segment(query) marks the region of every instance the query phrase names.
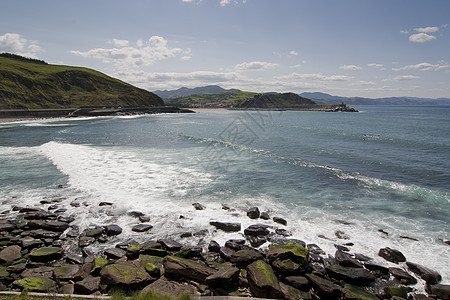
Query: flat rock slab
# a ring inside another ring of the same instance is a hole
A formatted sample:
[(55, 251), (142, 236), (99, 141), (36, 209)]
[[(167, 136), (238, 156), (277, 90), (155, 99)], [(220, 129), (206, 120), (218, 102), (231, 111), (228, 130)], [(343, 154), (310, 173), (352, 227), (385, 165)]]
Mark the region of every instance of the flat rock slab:
[(262, 259), (254, 262), (247, 267), (247, 277), (251, 290), (254, 295), (258, 297), (271, 298), (278, 299), (282, 297), (281, 287), (280, 286), (277, 278), (273, 271), (272, 267), (266, 263)]
[(188, 259), (178, 257), (174, 256), (166, 256), (163, 262), (166, 275), (180, 276), (191, 279), (196, 280), (200, 282), (205, 282), (205, 279), (217, 271), (211, 268), (210, 268), (204, 264), (199, 262)]
[(35, 249), (34, 249), (30, 252), (29, 256), (32, 261), (46, 262), (54, 260), (59, 258), (62, 256), (63, 252), (62, 248), (58, 247), (43, 247)]
[(103, 267), (100, 273), (101, 279), (107, 283), (113, 286), (118, 286), (126, 288), (139, 288), (144, 286), (151, 282), (152, 278), (150, 276), (139, 264), (135, 264), (131, 261), (127, 261), (114, 264), (107, 265)]
[(151, 229), (152, 227), (153, 229), (153, 225), (147, 224), (140, 224), (133, 226), (132, 231), (137, 232), (145, 232)]
[(74, 284), (74, 289), (76, 293), (85, 294), (91, 294), (99, 290), (100, 283), (101, 279), (100, 277), (94, 277), (90, 275), (83, 279), (84, 280), (79, 281)]
[(178, 297), (184, 294), (194, 295), (198, 295), (196, 288), (186, 283), (181, 283), (173, 281), (168, 280), (167, 278), (163, 276), (154, 282), (146, 286), (140, 293), (143, 294), (151, 292), (165, 296), (174, 297)]
[(292, 243), (280, 245), (274, 245), (270, 246), (268, 251), (267, 256), (270, 262), (277, 260), (281, 260), (282, 261), (288, 259), (292, 260), (292, 261), (301, 264), (299, 265), (305, 266), (309, 261), (309, 252), (306, 248), (301, 245), (296, 244)]
[(241, 224), (239, 223), (221, 222), (215, 221), (211, 221), (210, 224), (218, 229), (228, 232), (237, 232), (241, 230)]
[(69, 265), (65, 265), (58, 267), (57, 267), (53, 270), (55, 278), (56, 279), (65, 281), (72, 280), (73, 280), (75, 276), (78, 272), (81, 266), (77, 265), (71, 265), (67, 264)]
[(312, 274), (305, 274), (306, 277), (318, 291), (321, 296), (325, 299), (339, 299), (339, 298), (341, 294), (341, 287), (328, 280), (322, 278), (316, 275)]
[(161, 239), (156, 242), (160, 243), (163, 247), (165, 249), (168, 251), (179, 251), (184, 246), (176, 241), (169, 239)]
[(0, 252), (0, 262), (4, 263), (7, 262), (16, 260), (21, 258), (22, 257), (21, 252), (21, 247), (17, 245), (13, 245), (5, 248), (1, 251)]
[(210, 286), (232, 286), (237, 283), (237, 281), (239, 274), (239, 269), (235, 267), (228, 266), (224, 266), (220, 268), (219, 269), (219, 270), (205, 279), (206, 284)]
[(397, 263), (401, 262), (405, 262), (406, 260), (405, 256), (399, 251), (388, 247), (384, 248), (381, 248), (379, 251), (378, 255), (391, 262)]
[(440, 274), (438, 272), (417, 264), (409, 262), (406, 263), (406, 264), (410, 270), (418, 275), (429, 284), (437, 284), (442, 278)]
[(344, 267), (340, 265), (336, 264), (326, 268), (327, 272), (331, 274), (336, 278), (341, 279), (347, 282), (357, 284), (366, 284), (374, 281), (375, 277), (369, 270), (361, 268)]
[(20, 286), (23, 290), (26, 290), (36, 292), (50, 292), (55, 291), (56, 287), (56, 283), (52, 280), (48, 278), (42, 277), (29, 277), (14, 281), (14, 285)]

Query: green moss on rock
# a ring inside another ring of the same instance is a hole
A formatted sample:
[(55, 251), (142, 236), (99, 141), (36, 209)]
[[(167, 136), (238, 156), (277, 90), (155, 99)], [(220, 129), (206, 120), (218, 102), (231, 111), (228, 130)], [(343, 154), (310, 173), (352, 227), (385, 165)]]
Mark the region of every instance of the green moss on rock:
[(153, 264), (149, 262), (145, 266), (146, 271), (150, 274), (149, 275), (155, 278), (156, 278), (160, 277), (161, 273), (161, 272), (160, 268), (159, 268)]
[(342, 292), (344, 294), (344, 298), (353, 299), (358, 298), (356, 299), (367, 300), (377, 300), (378, 298), (373, 294), (360, 287), (354, 285), (346, 284), (343, 289)]
[(49, 292), (54, 290), (56, 286), (54, 281), (48, 278), (40, 277), (29, 277), (18, 280), (15, 281), (14, 284), (20, 287), (24, 290), (32, 291), (37, 292)]
[(270, 261), (272, 262), (278, 259), (283, 260), (289, 259), (304, 266), (309, 262), (309, 250), (304, 247), (300, 245), (292, 243), (280, 245), (273, 245), (269, 247), (269, 251), (267, 255)]

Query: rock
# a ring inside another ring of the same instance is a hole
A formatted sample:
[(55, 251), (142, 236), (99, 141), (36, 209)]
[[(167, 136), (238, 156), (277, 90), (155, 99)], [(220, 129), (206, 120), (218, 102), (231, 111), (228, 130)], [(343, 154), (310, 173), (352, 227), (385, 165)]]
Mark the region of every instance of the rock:
[(203, 263), (187, 259), (174, 256), (166, 256), (163, 262), (164, 264), (165, 274), (175, 276), (179, 276), (190, 279), (198, 281), (204, 283), (206, 278), (211, 275), (215, 273), (215, 270), (210, 268)]
[(137, 232), (145, 232), (151, 229), (152, 227), (153, 229), (153, 225), (147, 224), (139, 224), (137, 225), (136, 225), (132, 227), (132, 231)]
[(280, 286), (283, 297), (283, 299), (290, 300), (304, 300), (311, 299), (311, 295), (307, 292), (301, 291), (289, 285), (280, 282)]
[(109, 262), (107, 259), (100, 257), (95, 257), (93, 260), (92, 264), (92, 268), (90, 273), (94, 275), (98, 275), (104, 266), (105, 266), (109, 264)]
[(296, 263), (300, 264), (300, 266), (304, 267), (308, 264), (309, 260), (309, 251), (305, 248), (303, 246), (292, 243), (281, 245), (271, 245), (267, 254), (267, 257), (271, 263), (277, 260), (283, 261), (284, 260), (289, 259)]
[(6, 231), (9, 232), (15, 229), (15, 225), (13, 224), (8, 220), (0, 220), (0, 232)]
[(94, 237), (80, 236), (78, 243), (78, 246), (81, 247), (86, 247), (94, 243), (95, 242), (95, 238)]
[(76, 281), (80, 281), (89, 276), (93, 268), (93, 264), (92, 262), (88, 262), (81, 265), (79, 271), (75, 275), (74, 280)]
[(205, 283), (210, 286), (217, 287), (231, 286), (236, 285), (239, 274), (239, 269), (235, 267), (225, 265), (225, 266), (220, 267), (218, 271), (209, 276), (205, 278)]
[(401, 284), (408, 285), (415, 284), (417, 283), (417, 279), (412, 276), (408, 273), (402, 269), (393, 267), (392, 267), (388, 269), (390, 270), (389, 271)]
[(359, 299), (368, 300), (378, 300), (379, 298), (373, 294), (360, 287), (354, 285), (346, 284), (342, 290), (343, 297), (342, 298), (346, 300), (361, 300)]
[(341, 287), (337, 285), (330, 281), (313, 274), (305, 274), (306, 277), (311, 283), (323, 299), (338, 299), (341, 295)]
[(405, 262), (406, 260), (405, 256), (399, 251), (388, 247), (384, 248), (381, 248), (379, 251), (378, 255), (391, 262), (397, 263), (401, 262)]
[(226, 240), (225, 246), (232, 249), (236, 251), (241, 250), (245, 247), (242, 246), (245, 244), (245, 240), (243, 239), (232, 239), (227, 241)]
[(44, 277), (28, 277), (18, 280), (14, 281), (14, 284), (21, 287), (24, 291), (25, 290), (32, 292), (51, 292), (56, 290), (56, 285), (54, 281), (48, 278)]
[(51, 261), (59, 258), (62, 256), (63, 252), (62, 248), (58, 247), (43, 247), (35, 249), (34, 249), (30, 252), (29, 256), (32, 261), (45, 262)]
[(220, 248), (220, 247), (219, 243), (215, 242), (217, 241), (211, 240), (208, 246), (208, 251), (213, 252), (219, 252)]
[(111, 202), (101, 202), (100, 201), (99, 206), (111, 206), (114, 204)]
[(346, 252), (349, 252), (350, 250), (349, 248), (343, 245), (334, 244), (334, 247), (338, 250)]
[(22, 278), (33, 277), (37, 277), (48, 278), (53, 277), (53, 272), (54, 268), (52, 267), (40, 267), (36, 268), (28, 268), (20, 274)]
[(203, 205), (199, 203), (194, 203), (192, 204), (196, 210), (203, 210), (207, 208)]
[(394, 297), (399, 297), (405, 299), (407, 299), (407, 295), (410, 290), (411, 292), (411, 289), (403, 286), (395, 287), (397, 286), (387, 286), (383, 288), (383, 294), (384, 300), (386, 298), (391, 299)]
[(313, 253), (319, 255), (324, 255), (325, 253), (326, 252), (322, 250), (318, 245), (314, 244), (309, 244), (308, 243), (307, 248), (310, 252), (311, 253)]
[(69, 226), (66, 222), (56, 221), (51, 221), (35, 220), (31, 220), (29, 221), (28, 222), (28, 226), (32, 229), (42, 229), (54, 232), (62, 232), (66, 230)]
[(229, 261), (234, 253), (237, 251), (233, 249), (225, 246), (226, 247), (221, 247), (219, 251), (220, 257), (221, 257), (225, 260)]
[(141, 288), (148, 284), (152, 279), (148, 273), (141, 266), (130, 261), (121, 262), (104, 266), (100, 272), (100, 276), (103, 281), (108, 284), (112, 286), (116, 286), (121, 287), (127, 289), (134, 289)]
[(76, 293), (83, 294), (91, 294), (99, 290), (101, 278), (99, 277), (95, 277), (90, 275), (83, 279), (83, 280), (79, 281), (74, 284), (74, 289)]
[(59, 238), (60, 234), (59, 232), (54, 232), (42, 229), (38, 229), (36, 230), (32, 230), (29, 232), (31, 237), (36, 238), (48, 238), (55, 239)]
[(241, 230), (241, 224), (239, 223), (221, 222), (215, 221), (211, 221), (210, 224), (218, 229), (228, 232), (237, 232)]
[(309, 290), (310, 286), (310, 283), (306, 277), (300, 276), (286, 276), (285, 279), (286, 283), (298, 289), (303, 290)]
[(442, 278), (440, 274), (435, 271), (420, 265), (414, 263), (408, 262), (406, 264), (411, 271), (415, 273), (419, 276), (429, 284), (437, 284)]
[(268, 225), (260, 224), (254, 224), (256, 225), (251, 225), (244, 230), (244, 234), (246, 235), (257, 236), (265, 236), (269, 234), (270, 232), (268, 229), (269, 226)]
[(283, 225), (287, 225), (287, 221), (284, 219), (280, 217), (273, 217), (273, 221), (275, 222)]
[(350, 255), (350, 254), (337, 250), (335, 254), (335, 256), (336, 262), (342, 266), (347, 267), (352, 267), (361, 268), (363, 267), (362, 263), (361, 263)]
[(262, 260), (259, 260), (254, 262), (247, 267), (247, 278), (253, 295), (257, 297), (268, 298), (281, 298), (282, 296), (281, 288), (277, 278), (273, 271), (271, 266)]
[(292, 234), (285, 229), (277, 229), (276, 228), (275, 233), (282, 236), (287, 237), (291, 236)]
[(144, 267), (145, 269), (151, 277), (155, 278), (159, 278), (161, 274), (161, 269), (157, 266), (150, 262), (147, 262)]
[(246, 237), (252, 247), (258, 248), (259, 247), (265, 243), (267, 242), (267, 238), (263, 236), (256, 236), (248, 235)]
[(108, 225), (104, 226), (104, 231), (107, 236), (111, 236), (120, 235), (118, 234), (122, 233), (122, 228), (119, 226), (115, 224), (110, 224), (112, 225)]
[(233, 253), (230, 258), (230, 261), (235, 264), (239, 267), (245, 267), (251, 263), (258, 260), (262, 260), (263, 259), (263, 255), (259, 252), (253, 249), (245, 249), (243, 250), (239, 250)]
[(198, 293), (194, 287), (184, 282), (179, 282), (168, 280), (164, 275), (162, 277), (145, 287), (139, 294), (145, 294), (151, 292), (160, 295), (173, 298), (178, 297), (184, 294), (193, 295), (191, 296), (198, 295)]
[(139, 216), (139, 221), (143, 223), (149, 222), (150, 220), (150, 216), (149, 216), (143, 215), (145, 216)]
[(371, 271), (376, 277), (383, 277), (381, 278), (387, 277), (384, 279), (389, 279), (389, 269), (386, 267), (376, 264), (368, 262), (366, 262), (365, 264), (364, 262), (364, 267)]
[(260, 217), (260, 212), (258, 207), (254, 207), (250, 208), (247, 212), (247, 216), (252, 219), (256, 219)]
[(59, 294), (67, 294), (69, 295), (74, 294), (74, 284), (66, 284), (62, 286), (61, 286), (58, 291)]
[(67, 264), (59, 267), (57, 267), (53, 270), (55, 279), (62, 281), (64, 281), (73, 280), (75, 276), (79, 271), (80, 267), (79, 265), (71, 265)]
[(173, 240), (169, 239), (161, 239), (157, 241), (157, 242), (161, 244), (165, 250), (170, 251), (180, 251), (183, 246), (179, 243)]
[[(59, 221), (65, 223), (71, 223), (76, 220), (75, 219), (75, 218), (71, 216), (60, 216), (56, 219)], [(59, 211), (55, 211), (55, 213), (57, 212)]]
[(138, 218), (142, 216), (146, 216), (145, 215), (143, 212), (137, 211), (130, 211), (126, 213), (128, 214), (126, 215), (133, 217)]
[(126, 251), (115, 247), (116, 248), (111, 248), (104, 251), (104, 255), (105, 254), (107, 258), (112, 259), (118, 259), (126, 255)]
[(356, 253), (355, 252), (354, 257), (358, 260), (364, 262), (372, 260), (373, 259), (369, 257), (362, 254)]
[(334, 278), (341, 279), (349, 283), (352, 283), (360, 285), (366, 284), (374, 281), (375, 277), (369, 270), (361, 268), (344, 267), (337, 264), (335, 264), (330, 266), (326, 266), (326, 271), (334, 277)]
[(438, 297), (438, 299), (450, 299), (450, 285), (443, 284), (429, 285), (427, 283), (426, 288), (427, 292)]
[(92, 228), (88, 228), (83, 231), (81, 235), (86, 237), (90, 237), (94, 238), (98, 237), (103, 233), (104, 229), (103, 227), (94, 227)]
[(185, 232), (181, 234), (180, 237), (181, 238), (186, 238), (191, 237), (193, 236), (192, 232)]
[(271, 263), (274, 268), (284, 275), (285, 274), (291, 274), (297, 271), (301, 270), (302, 265), (291, 260), (292, 259), (288, 259), (280, 260), (282, 259), (277, 259)]
[(266, 212), (261, 212), (260, 214), (260, 218), (264, 220), (269, 220), (270, 218), (269, 214)]
[(5, 248), (1, 251), (0, 252), (0, 262), (3, 263), (16, 260), (21, 258), (22, 256), (21, 251), (21, 247), (17, 245), (13, 245)]

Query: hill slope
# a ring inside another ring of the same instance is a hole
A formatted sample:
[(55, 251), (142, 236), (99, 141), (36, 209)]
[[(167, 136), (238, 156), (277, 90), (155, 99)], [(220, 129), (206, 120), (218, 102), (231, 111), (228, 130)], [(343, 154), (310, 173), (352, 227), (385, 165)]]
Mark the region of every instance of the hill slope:
[(215, 94), (225, 92), (239, 92), (239, 90), (237, 89), (230, 89), (228, 90), (216, 85), (209, 85), (209, 86), (190, 88), (183, 87), (175, 90), (163, 90), (165, 91), (157, 90), (153, 92), (162, 98), (184, 97), (187, 97), (193, 95), (202, 93)]
[(306, 106), (317, 105), (314, 101), (300, 96), (294, 93), (290, 93), (274, 94), (259, 94), (238, 104), (237, 107), (242, 108), (280, 108), (293, 107), (291, 108)]
[(86, 106), (155, 106), (164, 105), (164, 101), (158, 96), (148, 91), (138, 88), (94, 70), (87, 68), (48, 64), (42, 61), (27, 59), (16, 55), (2, 54), (0, 58), (0, 109), (21, 109), (26, 108), (30, 109), (49, 108), (68, 108)]

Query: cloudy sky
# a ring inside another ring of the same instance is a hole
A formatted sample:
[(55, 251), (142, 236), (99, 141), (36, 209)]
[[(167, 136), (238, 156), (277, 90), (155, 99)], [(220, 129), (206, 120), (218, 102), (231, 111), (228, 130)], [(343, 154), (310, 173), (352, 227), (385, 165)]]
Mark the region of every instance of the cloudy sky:
[(307, 92), (317, 91), (343, 96), (385, 97), (389, 96), (450, 97), (450, 0), (127, 0), (38, 0), (1, 1), (0, 18), (0, 52), (9, 52), (42, 59), (50, 63), (90, 67), (148, 90), (171, 89), (217, 84), (223, 87), (260, 92)]

